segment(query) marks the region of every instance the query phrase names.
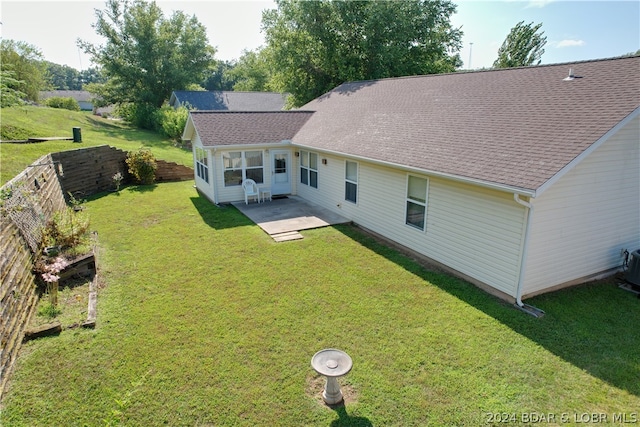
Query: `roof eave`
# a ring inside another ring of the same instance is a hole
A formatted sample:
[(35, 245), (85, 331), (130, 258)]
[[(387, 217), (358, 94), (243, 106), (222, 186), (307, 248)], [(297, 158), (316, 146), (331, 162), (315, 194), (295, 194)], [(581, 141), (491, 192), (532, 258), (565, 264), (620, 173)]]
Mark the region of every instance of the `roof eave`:
[(536, 198), (536, 190), (477, 179), (432, 170), (413, 167), (396, 163), (370, 158), (363, 156), (352, 155), (330, 150), (316, 148), (316, 147), (299, 144), (292, 142), (292, 146), (333, 155), (364, 161), (375, 164), (402, 170), (413, 173), (437, 177), (454, 181), (496, 190), (513, 194), (517, 194), (528, 197)]
[(260, 148), (264, 147), (269, 148), (273, 147), (276, 148), (287, 147), (291, 146), (291, 140), (282, 140), (275, 142), (264, 142), (244, 144), (231, 144), (227, 145), (223, 144), (219, 145), (208, 145), (202, 144), (202, 148), (207, 149), (212, 149), (215, 151), (220, 149), (229, 150), (239, 150), (248, 148)]

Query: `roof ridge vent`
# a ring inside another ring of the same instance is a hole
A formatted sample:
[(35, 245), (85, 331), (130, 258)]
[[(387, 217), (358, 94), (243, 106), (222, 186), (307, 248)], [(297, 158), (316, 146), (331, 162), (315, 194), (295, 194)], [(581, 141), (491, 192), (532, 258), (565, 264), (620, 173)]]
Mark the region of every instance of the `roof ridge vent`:
[(571, 81), (575, 79), (575, 75), (573, 71), (573, 68), (570, 68), (569, 73), (569, 75), (562, 80), (565, 81)]

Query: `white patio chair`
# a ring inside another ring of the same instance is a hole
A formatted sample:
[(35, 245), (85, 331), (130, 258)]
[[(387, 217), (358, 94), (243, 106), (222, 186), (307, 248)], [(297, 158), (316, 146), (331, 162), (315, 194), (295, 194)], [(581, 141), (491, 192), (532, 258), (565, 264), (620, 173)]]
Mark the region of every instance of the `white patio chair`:
[(245, 203), (248, 204), (248, 200), (252, 197), (255, 197), (258, 204), (260, 202), (260, 198), (259, 189), (257, 185), (254, 180), (250, 179), (243, 180), (242, 186), (244, 191), (245, 197)]

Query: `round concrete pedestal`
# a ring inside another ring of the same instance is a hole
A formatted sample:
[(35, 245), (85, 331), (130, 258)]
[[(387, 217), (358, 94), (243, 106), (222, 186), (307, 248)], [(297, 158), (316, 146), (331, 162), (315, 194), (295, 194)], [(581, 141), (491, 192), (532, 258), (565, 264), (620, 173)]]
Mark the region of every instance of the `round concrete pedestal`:
[(311, 365), (314, 370), (320, 374), (326, 377), (326, 382), (324, 390), (322, 394), (323, 400), (329, 405), (334, 405), (339, 403), (343, 400), (343, 396), (337, 378), (345, 375), (352, 369), (352, 360), (345, 352), (335, 349), (326, 349), (318, 352), (311, 358)]

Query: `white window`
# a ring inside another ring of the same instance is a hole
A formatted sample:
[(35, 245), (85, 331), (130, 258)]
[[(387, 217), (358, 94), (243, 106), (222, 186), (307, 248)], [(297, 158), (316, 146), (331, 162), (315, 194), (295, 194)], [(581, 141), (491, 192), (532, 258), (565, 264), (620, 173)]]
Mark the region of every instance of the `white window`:
[(241, 185), (244, 179), (252, 179), (258, 184), (264, 183), (264, 174), (263, 151), (240, 151), (238, 152), (226, 152), (222, 153), (224, 172), (224, 181), (225, 187), (232, 186), (237, 186)]
[(358, 174), (358, 165), (356, 162), (346, 161), (345, 176), (345, 200), (355, 203), (357, 203)]
[(195, 151), (196, 151), (196, 172), (198, 177), (202, 179), (206, 182), (209, 183), (208, 155), (207, 151), (201, 148), (197, 147)]
[(305, 151), (300, 151), (300, 181), (302, 184), (310, 186), (314, 188), (318, 188), (318, 171), (317, 160), (318, 158), (317, 153), (312, 153)]
[(426, 213), (427, 197), (428, 179), (409, 175), (408, 178), (406, 204), (406, 224), (421, 230), (425, 230)]

